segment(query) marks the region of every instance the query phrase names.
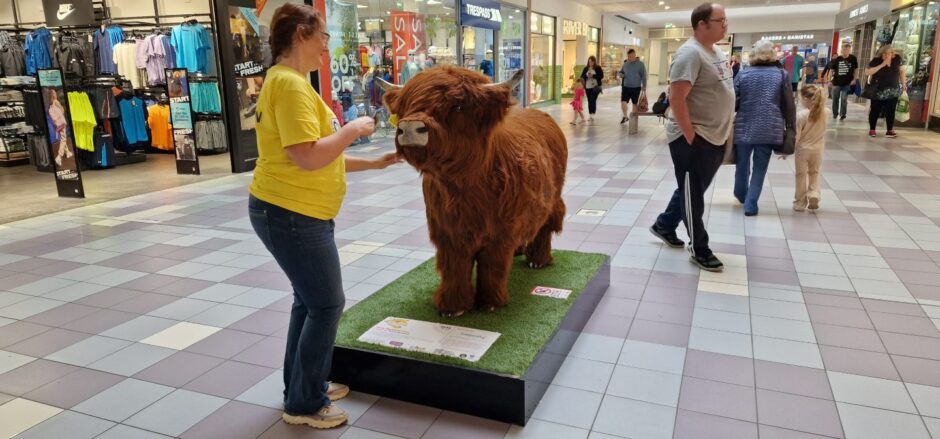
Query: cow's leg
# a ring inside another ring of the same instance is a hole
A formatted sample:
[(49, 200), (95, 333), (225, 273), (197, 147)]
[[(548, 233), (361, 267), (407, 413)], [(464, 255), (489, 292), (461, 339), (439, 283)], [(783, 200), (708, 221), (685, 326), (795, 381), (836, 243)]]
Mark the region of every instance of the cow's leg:
[(565, 210), (564, 203), (559, 199), (556, 203), (551, 214), (545, 223), (541, 228), (532, 242), (530, 242), (526, 250), (527, 260), (531, 268), (542, 268), (551, 264), (553, 260), (551, 253), (551, 244), (552, 234), (561, 231), (563, 225)]
[(473, 255), (463, 249), (446, 251), (439, 249), (437, 253), (437, 268), (442, 280), (433, 297), (433, 302), (442, 315), (456, 317), (473, 308), (475, 294), (472, 283)]
[(513, 257), (514, 248), (510, 246), (491, 245), (483, 249), (477, 256), (477, 288), (476, 307), (490, 312), (507, 305), (509, 301), (507, 285)]

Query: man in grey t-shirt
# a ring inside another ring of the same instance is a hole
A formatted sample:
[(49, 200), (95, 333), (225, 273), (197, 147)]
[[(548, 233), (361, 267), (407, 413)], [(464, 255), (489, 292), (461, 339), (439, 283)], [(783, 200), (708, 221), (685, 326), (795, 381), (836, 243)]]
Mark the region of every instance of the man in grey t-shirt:
[(735, 99), (732, 69), (726, 55), (714, 45), (725, 38), (727, 31), (727, 20), (724, 7), (718, 4), (706, 3), (693, 9), (691, 21), (695, 35), (681, 46), (674, 56), (670, 71), (670, 107), (672, 115), (667, 123), (666, 132), (678, 186), (667, 208), (649, 230), (667, 244), (674, 247), (681, 247), (685, 244), (677, 236), (675, 231), (681, 221), (685, 222), (690, 242), (691, 262), (708, 271), (722, 271), (723, 265), (710, 250), (703, 220), (704, 208), (704, 195), (722, 163), (725, 143), (731, 134)]
[(628, 52), (627, 58), (624, 62), (621, 69), (618, 73), (618, 77), (622, 80), (622, 85), (621, 104), (623, 116), (621, 124), (625, 123), (629, 116), (628, 107), (628, 103), (632, 102), (635, 111), (639, 101), (641, 94), (645, 89), (647, 82), (647, 74), (645, 66), (642, 61), (638, 59), (635, 50), (631, 48)]

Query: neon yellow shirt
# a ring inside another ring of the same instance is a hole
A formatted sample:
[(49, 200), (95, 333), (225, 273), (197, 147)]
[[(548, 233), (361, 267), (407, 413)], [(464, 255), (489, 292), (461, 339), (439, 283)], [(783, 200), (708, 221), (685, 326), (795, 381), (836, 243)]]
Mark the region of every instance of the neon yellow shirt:
[(288, 67), (277, 65), (268, 70), (259, 98), (256, 113), (257, 120), (256, 129), (259, 157), (257, 161), (250, 193), (259, 199), (297, 213), (324, 220), (333, 219), (337, 215), (346, 192), (345, 162), (343, 154), (323, 168), (313, 171), (302, 170), (290, 160), (285, 150), (287, 146), (316, 141), (332, 134), (339, 129), (339, 124), (334, 114), (312, 87), (306, 76)]

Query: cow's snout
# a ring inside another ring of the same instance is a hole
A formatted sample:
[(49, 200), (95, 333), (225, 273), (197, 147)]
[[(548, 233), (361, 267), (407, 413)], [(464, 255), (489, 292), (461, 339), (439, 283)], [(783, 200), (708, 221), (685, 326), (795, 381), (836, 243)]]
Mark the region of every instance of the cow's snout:
[(427, 146), (429, 139), (429, 130), (426, 124), (422, 121), (408, 120), (403, 120), (398, 123), (397, 139), (400, 146), (418, 146), (422, 147)]

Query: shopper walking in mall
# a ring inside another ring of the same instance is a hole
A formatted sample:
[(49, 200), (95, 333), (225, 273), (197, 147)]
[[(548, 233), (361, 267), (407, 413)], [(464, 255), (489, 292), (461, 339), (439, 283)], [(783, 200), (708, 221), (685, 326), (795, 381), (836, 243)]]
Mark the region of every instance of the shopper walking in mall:
[(741, 65), (739, 59), (737, 55), (733, 55), (731, 58), (731, 62), (730, 62), (734, 78), (738, 78), (737, 77), (740, 71)]
[(711, 251), (704, 223), (704, 195), (720, 166), (724, 155), (724, 147), (731, 133), (735, 101), (733, 75), (727, 56), (715, 44), (726, 37), (728, 24), (724, 7), (719, 4), (706, 3), (694, 8), (690, 19), (695, 34), (675, 52), (669, 74), (671, 83), (670, 102), (671, 115), (666, 126), (667, 139), (678, 185), (666, 209), (650, 229), (653, 234), (672, 247), (682, 247), (685, 243), (674, 233), (680, 222), (684, 220), (690, 241), (691, 262), (708, 271), (722, 271), (724, 265)]
[(597, 63), (596, 56), (590, 56), (582, 72), (580, 77), (583, 81), (586, 92), (586, 96), (588, 101), (588, 107), (589, 117), (588, 122), (593, 123), (595, 114), (597, 110), (597, 100), (602, 90), (603, 76), (604, 78), (603, 70)]
[(853, 87), (857, 86), (858, 80), (859, 64), (857, 58), (851, 54), (852, 45), (848, 44), (843, 44), (839, 56), (830, 61), (824, 70), (822, 76), (831, 84), (832, 112), (832, 118), (840, 117), (840, 120), (845, 120), (847, 115), (848, 98), (852, 92)]
[(647, 81), (647, 73), (644, 63), (638, 58), (635, 49), (629, 49), (626, 59), (617, 75), (622, 82), (621, 105), (623, 117), (620, 123), (625, 123), (629, 117), (629, 103), (633, 103), (633, 111), (637, 111), (637, 107), (641, 93), (645, 92)]
[(825, 144), (827, 124), (827, 113), (830, 111), (825, 108), (825, 97), (820, 87), (814, 86), (806, 86), (800, 91), (802, 108), (798, 113), (796, 120), (795, 167), (796, 167), (795, 196), (792, 208), (796, 211), (802, 211), (806, 209), (813, 211), (819, 208), (820, 194), (819, 176)]
[(815, 84), (817, 80), (818, 74), (818, 67), (816, 55), (811, 54), (807, 57), (803, 72), (804, 76), (804, 84), (806, 85)]
[(334, 239), (334, 221), (346, 192), (346, 172), (384, 168), (398, 161), (393, 153), (374, 160), (346, 157), (342, 152), (356, 140), (375, 131), (372, 118), (359, 118), (340, 128), (334, 114), (311, 86), (307, 75), (322, 68), (321, 55), (329, 49), (324, 18), (311, 6), (287, 4), (276, 9), (271, 24), (271, 47), (276, 64), (269, 69), (259, 97), (256, 113), (259, 156), (250, 189), (249, 214), (252, 227), (290, 280), (294, 289), (284, 364), (284, 421), (291, 424), (304, 424), (317, 428), (332, 428), (346, 423), (347, 413), (330, 403), (345, 396), (350, 391), (346, 386), (327, 382), (337, 328), (345, 303), (338, 253)]
[(792, 87), (792, 91), (795, 95), (798, 89), (799, 83), (802, 77), (804, 61), (804, 58), (799, 53), (799, 49), (796, 45), (791, 48), (791, 53), (785, 57), (783, 61), (784, 69), (789, 73)]
[(788, 73), (778, 66), (774, 45), (769, 40), (760, 40), (753, 47), (749, 60), (750, 67), (742, 72), (735, 80), (736, 108), (734, 127), (734, 145), (736, 160), (736, 169), (734, 189), (734, 197), (744, 205), (744, 215), (749, 216), (758, 215), (758, 202), (772, 153), (775, 147), (783, 144), (786, 126), (794, 126), (795, 108), (790, 88)]
[(885, 118), (887, 127), (886, 136), (890, 138), (897, 137), (894, 127), (896, 107), (899, 99), (906, 91), (906, 79), (901, 58), (890, 44), (884, 44), (878, 51), (876, 57), (872, 59), (866, 72), (870, 77), (868, 87), (874, 86), (874, 93), (871, 99), (869, 115), (869, 137), (877, 137), (876, 128), (878, 119), (882, 116)]

